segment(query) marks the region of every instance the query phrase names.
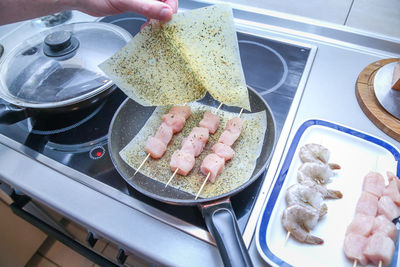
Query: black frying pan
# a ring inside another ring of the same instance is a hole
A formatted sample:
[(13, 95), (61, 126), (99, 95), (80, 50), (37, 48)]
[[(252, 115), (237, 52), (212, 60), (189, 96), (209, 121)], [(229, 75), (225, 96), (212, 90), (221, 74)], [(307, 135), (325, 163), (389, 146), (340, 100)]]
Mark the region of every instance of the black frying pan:
[[(239, 192), (247, 187), (258, 178), (267, 166), (269, 162), (275, 143), (275, 122), (271, 111), (268, 105), (263, 98), (249, 87), (249, 96), (252, 112), (266, 111), (267, 117), (267, 129), (264, 140), (262, 150), (251, 178), (241, 186), (229, 192), (210, 198), (200, 198), (196, 200), (194, 195), (179, 190), (172, 187), (168, 187), (164, 190), (164, 184), (139, 173), (134, 176), (135, 170), (123, 161), (119, 153), (134, 137), (144, 125), (153, 112), (154, 107), (144, 107), (130, 99), (125, 100), (116, 112), (110, 126), (108, 147), (113, 163), (120, 174), (130, 186), (147, 196), (169, 204), (182, 205), (198, 205), (201, 210), (206, 222), (208, 228), (215, 240), (225, 266), (252, 266), (252, 264), (238, 227), (235, 215), (230, 203), (229, 197)], [(207, 95), (205, 98), (199, 101), (200, 102), (207, 105), (216, 107), (220, 104)], [(222, 106), (222, 110), (230, 111), (239, 113), (239, 108)]]

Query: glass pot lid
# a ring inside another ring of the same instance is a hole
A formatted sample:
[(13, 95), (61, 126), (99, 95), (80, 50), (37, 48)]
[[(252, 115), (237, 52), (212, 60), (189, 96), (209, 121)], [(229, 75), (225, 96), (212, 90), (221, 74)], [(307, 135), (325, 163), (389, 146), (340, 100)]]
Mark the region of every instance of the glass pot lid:
[(20, 106), (28, 107), (45, 108), (64, 106), (76, 103), (94, 96), (112, 86), (113, 83), (97, 66), (107, 59), (124, 46), (132, 37), (126, 30), (114, 25), (97, 22), (89, 22), (87, 23), (76, 23), (57, 26), (50, 30), (42, 32), (26, 40), (16, 47), (4, 60), (0, 68), (0, 96), (10, 103)]

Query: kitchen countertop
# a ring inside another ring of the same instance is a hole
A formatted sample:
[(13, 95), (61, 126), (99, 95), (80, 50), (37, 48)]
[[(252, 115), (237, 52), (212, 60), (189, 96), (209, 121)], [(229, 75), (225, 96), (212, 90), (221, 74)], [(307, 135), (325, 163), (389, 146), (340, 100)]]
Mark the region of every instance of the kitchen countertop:
[[(283, 39), (309, 44), (317, 47), (317, 52), (308, 77), (303, 94), (298, 96), (300, 103), (292, 107), (278, 143), (263, 185), (264, 192), (256, 202), (256, 210), (262, 206), (269, 187), (275, 177), (275, 172), (285, 152), (286, 145), (292, 138), (297, 128), (307, 119), (318, 118), (342, 124), (381, 138), (400, 148), (400, 143), (386, 135), (371, 122), (362, 111), (356, 99), (354, 86), (360, 72), (369, 64), (380, 59), (400, 56), (400, 40), (333, 25), (299, 20), (260, 13), (256, 14), (244, 10), (234, 9), (237, 29), (271, 38)], [(44, 164), (48, 161), (41, 155), (33, 153), (21, 145), (0, 135), (0, 179), (82, 225), (148, 261), (156, 264), (174, 266), (222, 266), (218, 251), (212, 244), (200, 240), (124, 204), (124, 200), (127, 196), (115, 190), (113, 199), (59, 172), (57, 163), (50, 168)], [(10, 31), (12, 25), (0, 27), (0, 44), (4, 38), (13, 37), (13, 41), (8, 42), (9, 46), (5, 46), (5, 52), (26, 36), (19, 36)], [(253, 262), (257, 266), (267, 265), (258, 254), (252, 232), (248, 235), (249, 249)], [(198, 7), (203, 4), (180, 0), (181, 9)], [(90, 16), (74, 12), (76, 21), (93, 20)], [(16, 23), (14, 28), (30, 27), (29, 22)], [(254, 228), (259, 214), (252, 214), (251, 220)], [(75, 175), (75, 171), (70, 170), (70, 176)], [(143, 210), (152, 208), (144, 205)]]

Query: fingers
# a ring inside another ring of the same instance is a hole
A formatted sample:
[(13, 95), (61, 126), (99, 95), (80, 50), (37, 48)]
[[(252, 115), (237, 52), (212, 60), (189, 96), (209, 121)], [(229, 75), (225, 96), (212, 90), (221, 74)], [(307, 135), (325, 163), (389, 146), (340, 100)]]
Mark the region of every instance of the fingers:
[(178, 7), (178, 0), (163, 0), (161, 1), (168, 5), (172, 8), (173, 13), (177, 13)]
[(177, 8), (177, 4), (176, 0), (166, 0), (168, 4), (163, 2), (152, 0), (120, 0), (118, 1), (111, 1), (114, 7), (115, 8), (122, 11), (130, 11), (138, 13), (148, 18), (153, 19), (157, 19), (163, 21), (168, 21), (171, 19), (174, 12)]

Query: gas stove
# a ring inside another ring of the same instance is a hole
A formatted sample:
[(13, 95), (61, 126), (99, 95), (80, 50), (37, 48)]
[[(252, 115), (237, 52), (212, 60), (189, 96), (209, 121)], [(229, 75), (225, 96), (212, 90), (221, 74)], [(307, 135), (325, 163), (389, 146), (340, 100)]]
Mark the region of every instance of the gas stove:
[[(112, 117), (119, 106), (127, 97), (117, 88), (113, 93), (98, 106), (81, 114), (71, 116), (67, 115), (39, 118), (30, 118), (10, 126), (0, 125), (0, 133), (29, 148), (36, 152), (71, 168), (87, 176), (115, 189), (140, 202), (153, 207), (151, 216), (155, 218), (159, 216), (157, 211), (162, 211), (177, 219), (182, 220), (196, 229), (207, 231), (205, 224), (197, 207), (184, 207), (165, 204), (149, 198), (134, 190), (129, 190), (128, 186), (123, 179), (114, 168), (107, 150), (107, 134)], [(276, 122), (276, 135), (278, 140), (296, 93), (300, 88), (302, 78), (307, 76), (307, 66), (312, 61), (314, 54), (311, 47), (288, 41), (269, 39), (243, 32), (237, 32), (241, 58), (247, 84), (261, 94), (270, 107)], [(232, 205), (236, 215), (241, 232), (244, 232), (262, 184), (265, 174), (264, 174), (245, 190), (231, 198)], [(141, 26), (147, 19), (133, 13), (127, 13), (119, 15), (105, 17), (99, 21), (115, 24), (129, 31), (133, 36), (139, 32)], [(169, 221), (162, 217), (163, 221), (172, 225), (175, 219)], [(193, 236), (199, 231), (192, 231)], [(196, 236), (201, 239), (204, 237)]]

